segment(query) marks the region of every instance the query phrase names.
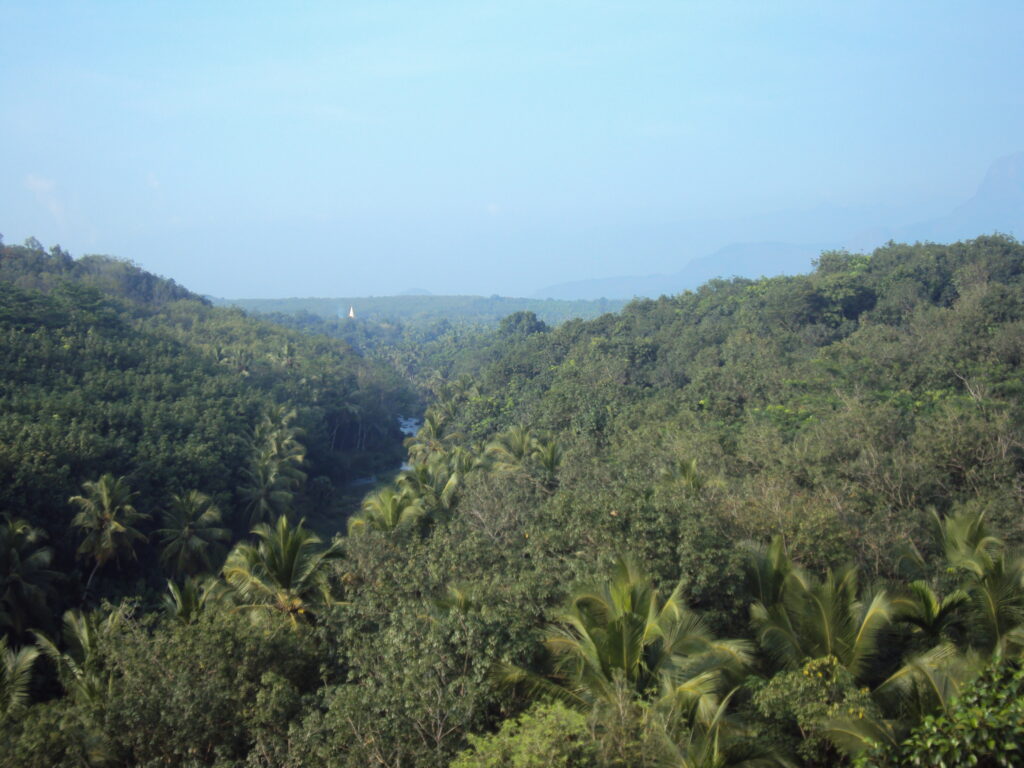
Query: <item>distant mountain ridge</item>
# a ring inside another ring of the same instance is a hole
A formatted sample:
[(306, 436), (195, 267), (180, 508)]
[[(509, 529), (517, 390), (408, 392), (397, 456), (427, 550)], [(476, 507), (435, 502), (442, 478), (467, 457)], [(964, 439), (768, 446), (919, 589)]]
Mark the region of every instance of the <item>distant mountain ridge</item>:
[(873, 250), (888, 241), (948, 243), (997, 232), (1017, 237), (1024, 236), (1024, 152), (1000, 157), (991, 164), (974, 195), (945, 215), (905, 226), (868, 228), (849, 238), (827, 243), (803, 244), (783, 242), (743, 242), (727, 245), (706, 256), (690, 260), (677, 272), (644, 276), (632, 275), (565, 282), (546, 287), (534, 293), (536, 297), (567, 299), (654, 297), (695, 289), (711, 278), (736, 276), (751, 278), (792, 274), (809, 271), (813, 261), (823, 250), (846, 249), (857, 251)]
[(567, 282), (547, 287), (536, 293), (537, 297), (578, 300), (602, 297), (613, 299), (629, 299), (635, 297), (656, 297), (660, 295), (671, 295), (695, 289), (712, 278), (737, 276), (750, 277), (773, 276), (783, 274), (796, 274), (809, 271), (816, 256), (827, 247), (819, 244), (807, 245), (773, 242), (730, 244), (707, 256), (691, 260), (680, 272), (642, 276), (628, 276)]

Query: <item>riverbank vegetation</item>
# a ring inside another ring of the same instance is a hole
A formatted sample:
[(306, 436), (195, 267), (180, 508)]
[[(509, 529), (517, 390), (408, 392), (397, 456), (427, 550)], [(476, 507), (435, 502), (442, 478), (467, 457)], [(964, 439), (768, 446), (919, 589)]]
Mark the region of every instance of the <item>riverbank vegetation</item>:
[[(1023, 451), (1024, 245), (997, 235), (952, 245), (889, 245), (870, 254), (824, 253), (809, 276), (710, 282), (696, 292), (631, 303), (620, 312), (552, 327), (525, 310), (465, 343), (431, 348), (419, 358), (358, 355), (337, 341), (288, 330), (207, 304), (162, 281), (139, 296), (129, 287), (152, 278), (119, 262), (72, 260), (60, 251), (6, 247), (0, 260), (3, 397), (0, 553), (0, 725), (8, 747), (0, 760), (11, 766), (784, 766), (1013, 765), (1019, 762), (1024, 603)], [(417, 396), (429, 399), (421, 429), (403, 446), (408, 466), (348, 511), (337, 504), (343, 482), (393, 459), (397, 413), (409, 413)]]

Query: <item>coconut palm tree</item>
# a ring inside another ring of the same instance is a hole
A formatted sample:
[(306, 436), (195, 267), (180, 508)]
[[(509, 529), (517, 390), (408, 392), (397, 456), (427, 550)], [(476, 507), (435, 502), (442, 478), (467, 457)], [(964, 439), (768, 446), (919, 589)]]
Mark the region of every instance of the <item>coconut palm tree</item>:
[(760, 547), (749, 544), (745, 545), (747, 549), (744, 566), (746, 596), (753, 603), (760, 603), (767, 606), (781, 602), (786, 581), (795, 567), (787, 552), (782, 537), (776, 536), (768, 547)]
[(0, 631), (7, 631), (20, 638), (30, 625), (40, 626), (47, 622), (49, 617), (47, 605), (53, 593), (53, 584), (61, 575), (49, 568), (53, 558), (53, 549), (44, 545), (45, 533), (24, 521), (5, 514), (0, 519)]
[(548, 492), (552, 492), (558, 487), (558, 474), (563, 457), (563, 453), (560, 443), (552, 436), (536, 438), (534, 447), (531, 456), (531, 465), (539, 477), (541, 487)]
[(247, 481), (239, 490), (246, 512), (249, 516), (250, 526), (289, 513), (295, 495), (289, 488), (289, 483), (281, 476), (279, 463), (271, 459), (258, 460), (254, 459), (248, 468), (241, 470)]
[(879, 648), (880, 635), (892, 624), (891, 602), (884, 591), (862, 597), (859, 593), (856, 568), (846, 567), (834, 572), (830, 569), (821, 581), (794, 567), (782, 581), (781, 600), (769, 605), (757, 600), (750, 608), (751, 618), (760, 646), (778, 668), (796, 669), (809, 660), (832, 656), (859, 682), (870, 677)]
[(155, 532), (162, 537), (161, 562), (175, 573), (184, 576), (213, 570), (213, 562), (222, 551), (222, 545), (230, 540), (230, 531), (221, 525), (222, 519), (220, 511), (208, 496), (196, 490), (192, 490), (183, 495), (173, 495), (169, 508), (164, 515), (164, 527)]
[(1, 635), (0, 640), (0, 723), (8, 716), (16, 714), (28, 701), (32, 667), (39, 654), (39, 650), (32, 646), (26, 646), (16, 651), (8, 647), (7, 635)]
[(264, 611), (285, 615), (293, 626), (314, 620), (316, 611), (323, 607), (335, 604), (328, 582), (327, 563), (341, 555), (339, 542), (323, 547), (321, 539), (303, 527), (302, 521), (292, 527), (286, 517), (280, 516), (273, 527), (263, 524), (257, 525), (252, 531), (259, 540), (257, 544), (240, 543), (229, 553), (223, 569), (225, 580), (232, 589), (241, 610)]
[(180, 586), (168, 579), (168, 590), (163, 599), (163, 607), (165, 615), (174, 620), (186, 624), (191, 623), (209, 606), (225, 600), (224, 583), (212, 577), (201, 579), (189, 576)]
[(537, 447), (537, 440), (527, 427), (518, 425), (512, 427), (496, 436), (486, 447), (486, 454), (490, 459), (495, 470), (500, 472), (511, 473), (526, 472), (528, 464)]
[(552, 665), (546, 678), (509, 665), (498, 669), (498, 677), (506, 683), (525, 683), (536, 692), (553, 696), (576, 708), (589, 709), (599, 702), (615, 701), (622, 685), (637, 699), (655, 700), (659, 706), (683, 709), (693, 717), (706, 716), (718, 707), (727, 679), (750, 662), (752, 647), (747, 641), (716, 639), (700, 618), (681, 602), (681, 585), (664, 599), (648, 578), (630, 558), (618, 558), (610, 579), (577, 592), (556, 622), (548, 628), (544, 642)]
[(459, 438), (458, 434), (445, 434), (445, 423), (447, 419), (435, 408), (431, 408), (425, 413), (423, 423), (415, 435), (405, 439), (404, 444), (407, 448), (409, 457), (411, 463), (426, 463), (433, 454), (445, 452), (452, 441)]
[(966, 684), (975, 678), (985, 665), (985, 657), (975, 652), (961, 653), (952, 643), (944, 643), (906, 659), (901, 668), (872, 691), (872, 698), (878, 705), (878, 712), (867, 711), (837, 716), (822, 724), (824, 733), (835, 746), (847, 754), (854, 755), (881, 745), (895, 749), (923, 718), (939, 713), (949, 713)]
[(399, 475), (397, 485), (410, 499), (414, 500), (422, 512), (435, 520), (446, 518), (454, 506), (458, 490), (468, 461), (466, 452), (457, 449), (450, 454), (435, 453), (425, 462), (416, 463)]
[[(962, 579), (958, 589), (950, 597), (956, 601), (956, 610), (963, 614), (967, 645), (980, 651), (1004, 656), (1024, 650), (1024, 555), (1009, 551), (1002, 540), (988, 531), (983, 514), (966, 512), (942, 518), (932, 509), (932, 530), (935, 548), (944, 555), (946, 573), (958, 574)], [(926, 560), (914, 549), (908, 559), (922, 572), (927, 572)], [(947, 615), (954, 613), (951, 607)]]
[(792, 763), (755, 738), (757, 734), (734, 714), (729, 712), (730, 701), (739, 689), (733, 688), (707, 716), (696, 719), (675, 738), (665, 726), (660, 726), (662, 758), (656, 764), (663, 768), (792, 768)]
[(679, 458), (673, 461), (667, 466), (662, 468), (659, 472), (659, 479), (662, 483), (695, 492), (701, 490), (704, 486), (706, 481), (697, 468), (697, 458), (687, 460)]
[(294, 494), (306, 479), (306, 474), (301, 468), (305, 459), (305, 448), (298, 440), (302, 430), (292, 425), (297, 416), (296, 411), (285, 406), (277, 406), (269, 411), (256, 425), (249, 440), (251, 454), (249, 466), (242, 471), (246, 480), (240, 492), (250, 518), (250, 525), (254, 525), (289, 513)]
[(147, 537), (131, 525), (137, 521), (148, 519), (148, 515), (138, 512), (132, 503), (136, 494), (132, 492), (123, 477), (116, 478), (107, 472), (97, 480), (83, 483), (85, 494), (71, 497), (69, 501), (79, 507), (79, 511), (72, 519), (72, 525), (84, 530), (85, 536), (77, 551), (78, 557), (94, 560), (94, 566), (84, 587), (87, 594), (95, 574), (104, 564), (123, 555), (135, 559), (133, 542), (146, 542)]
[(388, 487), (367, 495), (362, 502), (362, 513), (348, 521), (348, 533), (352, 536), (370, 529), (391, 535), (401, 529), (412, 528), (424, 515), (423, 508), (418, 499), (411, 493), (404, 489), (397, 489)]
[(961, 589), (957, 589), (942, 597), (925, 580), (917, 580), (907, 585), (905, 594), (899, 595), (892, 599), (893, 618), (896, 623), (910, 625), (913, 639), (927, 648), (962, 637), (964, 632), (965, 608), (969, 600), (968, 594)]
[(98, 704), (108, 697), (113, 678), (111, 673), (100, 668), (101, 644), (116, 632), (128, 614), (123, 604), (106, 613), (99, 611), (88, 613), (70, 610), (63, 614), (62, 640), (66, 651), (61, 651), (53, 640), (41, 632), (34, 632), (38, 649), (54, 662), (63, 686), (78, 703)]

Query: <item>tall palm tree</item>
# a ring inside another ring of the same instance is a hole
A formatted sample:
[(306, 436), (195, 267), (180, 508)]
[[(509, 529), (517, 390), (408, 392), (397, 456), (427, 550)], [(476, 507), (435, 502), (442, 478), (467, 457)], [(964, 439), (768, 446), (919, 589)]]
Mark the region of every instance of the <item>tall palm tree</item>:
[(423, 507), (411, 493), (404, 489), (384, 488), (365, 497), (362, 503), (361, 514), (350, 519), (348, 523), (349, 535), (357, 534), (366, 530), (373, 530), (388, 534), (413, 526), (423, 515)]
[(837, 748), (851, 755), (882, 745), (895, 749), (924, 717), (940, 713), (949, 713), (965, 685), (985, 667), (985, 657), (975, 652), (961, 653), (952, 643), (944, 643), (906, 659), (901, 668), (872, 691), (872, 699), (879, 705), (878, 712), (864, 711), (856, 715), (841, 714), (822, 724), (824, 733)]
[(787, 579), (796, 567), (787, 553), (782, 536), (775, 536), (768, 547), (748, 545), (744, 565), (746, 597), (753, 603), (760, 603), (767, 606), (781, 602)]
[(543, 489), (549, 492), (554, 491), (558, 485), (558, 473), (562, 463), (563, 453), (560, 443), (552, 436), (536, 438), (531, 457), (531, 464), (539, 476), (540, 483)]
[(250, 526), (289, 513), (294, 495), (289, 488), (289, 483), (281, 476), (279, 463), (271, 458), (261, 459), (255, 456), (249, 467), (241, 470), (247, 481), (238, 490), (249, 516)]
[(34, 646), (25, 646), (16, 652), (8, 647), (7, 635), (0, 635), (0, 723), (7, 716), (15, 714), (27, 704), (32, 667), (40, 652)]
[(132, 503), (136, 494), (132, 492), (123, 477), (116, 478), (107, 472), (97, 480), (83, 483), (85, 494), (71, 497), (69, 501), (79, 507), (79, 512), (72, 518), (72, 525), (84, 530), (85, 536), (77, 551), (79, 557), (95, 560), (84, 589), (88, 593), (95, 574), (104, 564), (123, 555), (135, 558), (133, 543), (146, 541), (147, 537), (131, 525), (137, 521), (148, 519), (148, 515), (138, 512)]
[(705, 716), (694, 720), (679, 738), (674, 738), (667, 727), (660, 726), (663, 757), (656, 763), (662, 768), (792, 768), (792, 763), (755, 738), (757, 733), (729, 711), (730, 702), (738, 689), (734, 688)]
[(126, 608), (122, 605), (106, 613), (99, 611), (87, 613), (70, 610), (63, 614), (62, 640), (66, 651), (61, 651), (53, 640), (41, 632), (34, 632), (38, 648), (56, 665), (62, 685), (78, 703), (97, 704), (108, 698), (113, 679), (112, 673), (101, 668), (100, 660), (102, 643), (116, 632), (126, 617)]
[(760, 645), (778, 667), (793, 669), (810, 660), (832, 656), (859, 682), (869, 677), (878, 653), (881, 634), (891, 625), (891, 604), (884, 590), (862, 598), (858, 591), (857, 574), (852, 566), (834, 572), (830, 569), (822, 580), (818, 580), (796, 567), (784, 579), (780, 601), (769, 605), (757, 600), (751, 607), (751, 618)]
[(185, 576), (213, 570), (213, 561), (222, 550), (222, 544), (230, 541), (230, 531), (222, 525), (221, 513), (208, 496), (196, 490), (192, 490), (183, 495), (173, 495), (169, 508), (164, 515), (164, 527), (156, 531), (162, 538), (161, 561), (179, 575)]
[[(1024, 555), (1008, 551), (1004, 541), (988, 531), (983, 513), (962, 513), (942, 518), (932, 509), (932, 529), (935, 548), (944, 555), (947, 573), (959, 574), (961, 578), (959, 590), (967, 599), (957, 598), (957, 609), (963, 611), (964, 625), (968, 630), (966, 644), (986, 653), (1005, 655), (1024, 651)], [(920, 571), (927, 571), (925, 559), (915, 549), (909, 558)]]
[(893, 618), (895, 622), (911, 626), (912, 638), (929, 647), (958, 638), (964, 633), (965, 607), (969, 599), (968, 594), (959, 588), (944, 596), (940, 595), (925, 580), (917, 580), (906, 586), (906, 593), (892, 598)]
[(1024, 558), (1000, 551), (997, 555), (978, 558), (967, 572), (967, 577), (961, 588), (968, 594), (970, 607), (968, 624), (972, 629), (970, 640), (974, 648), (1003, 657), (1020, 654), (1024, 649)]
[(0, 519), (0, 631), (7, 630), (17, 637), (21, 637), (30, 625), (40, 626), (49, 619), (47, 604), (53, 593), (53, 584), (61, 575), (49, 568), (53, 558), (53, 549), (44, 545), (45, 533), (24, 521), (5, 514)]
[(579, 708), (590, 708), (600, 701), (615, 701), (619, 687), (625, 686), (634, 697), (657, 701), (662, 706), (685, 710), (690, 717), (706, 716), (718, 707), (726, 679), (749, 663), (752, 649), (746, 641), (716, 639), (700, 618), (681, 603), (681, 585), (664, 598), (632, 560), (620, 557), (613, 566), (611, 579), (575, 593), (563, 614), (549, 628), (544, 642), (553, 666), (550, 675), (543, 678), (511, 665), (499, 668), (499, 678), (508, 683), (526, 683), (539, 693), (547, 693)]
[(408, 469), (400, 473), (397, 482), (399, 488), (417, 503), (422, 512), (435, 520), (444, 519), (453, 508), (467, 462), (467, 453), (457, 449), (450, 454), (442, 453), (433, 453), (427, 461), (415, 463)]
[(168, 590), (163, 599), (163, 606), (165, 615), (178, 622), (187, 624), (192, 622), (209, 606), (219, 602), (225, 598), (223, 582), (210, 576), (201, 580), (193, 577), (187, 577), (180, 586), (168, 579)]
[(678, 458), (659, 471), (659, 478), (661, 482), (691, 491), (700, 491), (704, 486), (706, 481), (697, 468), (697, 458), (687, 460)]
[(491, 460), (493, 468), (499, 472), (516, 473), (526, 471), (528, 463), (537, 447), (537, 440), (526, 426), (516, 425), (497, 435), (486, 447), (486, 453)]
[(326, 565), (331, 560), (340, 557), (340, 546), (338, 542), (322, 548), (322, 540), (299, 523), (293, 527), (283, 515), (272, 527), (262, 523), (251, 530), (259, 539), (258, 544), (240, 543), (229, 553), (223, 569), (225, 579), (236, 595), (240, 608), (255, 611), (267, 611), (283, 614), (295, 626), (314, 619), (318, 609), (335, 603), (330, 590)]
[(405, 439), (404, 444), (407, 448), (410, 461), (414, 463), (425, 463), (434, 453), (443, 453), (454, 439), (458, 439), (458, 434), (445, 434), (445, 424), (447, 420), (437, 408), (431, 408), (425, 413), (423, 423), (415, 435)]
[(282, 405), (271, 409), (255, 426), (249, 441), (251, 453), (249, 467), (243, 470), (246, 480), (240, 491), (250, 517), (250, 524), (254, 525), (288, 513), (295, 493), (306, 479), (306, 474), (301, 468), (305, 459), (305, 447), (298, 441), (302, 431), (292, 424), (298, 415), (295, 410)]

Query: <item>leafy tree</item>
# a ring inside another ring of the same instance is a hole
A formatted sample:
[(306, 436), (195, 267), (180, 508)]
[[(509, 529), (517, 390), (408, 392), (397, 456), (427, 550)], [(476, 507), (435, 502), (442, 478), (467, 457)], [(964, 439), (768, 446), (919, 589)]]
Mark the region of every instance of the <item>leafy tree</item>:
[(526, 336), (547, 331), (548, 327), (544, 322), (539, 320), (534, 312), (527, 310), (522, 310), (507, 316), (499, 324), (498, 333), (502, 336)]
[(957, 768), (961, 766), (991, 766), (1008, 767), (1019, 765), (1024, 743), (1024, 675), (1019, 663), (1007, 664), (996, 661), (991, 665), (956, 698), (943, 713), (925, 717), (906, 739), (895, 743), (878, 740), (857, 760), (857, 765), (866, 768), (894, 768), (898, 766), (942, 765)]
[(205, 611), (194, 622), (170, 622), (154, 626), (144, 619), (130, 619), (104, 645), (103, 662), (113, 673), (113, 684), (96, 712), (96, 718), (121, 764), (148, 766), (282, 765), (279, 753), (287, 753), (288, 722), (298, 719), (303, 696), (312, 696), (321, 678), (313, 646), (308, 637), (294, 632), (266, 632), (255, 630), (251, 622), (233, 612)]
[(471, 748), (461, 753), (451, 764), (452, 768), (503, 768), (510, 766), (517, 768), (595, 768), (598, 764), (598, 750), (589, 730), (586, 717), (558, 702), (548, 704), (538, 704), (518, 717), (504, 721), (498, 733), (484, 736), (468, 736)]

